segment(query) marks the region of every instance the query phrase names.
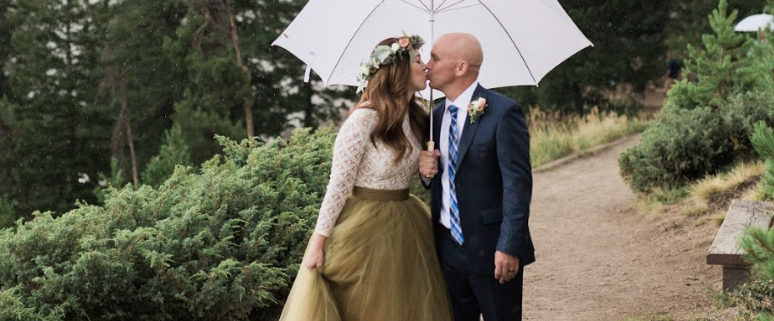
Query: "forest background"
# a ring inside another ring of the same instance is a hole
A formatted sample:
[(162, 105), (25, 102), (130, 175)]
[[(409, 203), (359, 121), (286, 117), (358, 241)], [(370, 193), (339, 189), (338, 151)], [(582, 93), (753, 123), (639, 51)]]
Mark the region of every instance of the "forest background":
[[(62, 213), (75, 207), (76, 201), (99, 204), (102, 187), (145, 184), (157, 186), (172, 173), (175, 165), (198, 165), (222, 150), (213, 137), (215, 133), (237, 140), (253, 135), (263, 140), (286, 134), (299, 127), (314, 128), (337, 122), (357, 98), (352, 87), (323, 88), (313, 74), (311, 83), (303, 83), (304, 65), (284, 49), (269, 45), (306, 3), (300, 0), (268, 1), (264, 0), (84, 1), (0, 0), (0, 189), (0, 221), (6, 225), (37, 210)], [(669, 58), (684, 58), (687, 44), (698, 44), (702, 33), (710, 32), (706, 16), (718, 4), (713, 0), (671, 1), (635, 1), (560, 1), (567, 11), (594, 46), (575, 55), (548, 74), (539, 87), (506, 88), (499, 90), (521, 102), (527, 112), (531, 109), (549, 113), (586, 114), (594, 107), (602, 111), (631, 112), (637, 105), (630, 100), (612, 99), (604, 93), (626, 83), (635, 93), (642, 93), (648, 85), (661, 85)], [(740, 17), (761, 12), (764, 3), (748, 0), (731, 0), (728, 6), (739, 10)]]
[[(327, 182), (336, 127), (356, 97), (353, 87), (322, 88), (319, 81), (303, 82), (304, 66), (286, 51), (269, 45), (302, 7), (305, 1), (178, 0), (88, 1), (0, 0), (0, 227), (0, 266), (0, 320), (277, 320), (312, 229)], [(620, 174), (641, 197), (684, 198), (692, 183), (710, 174), (722, 175), (741, 162), (767, 162), (750, 180), (758, 186), (758, 200), (774, 200), (774, 47), (751, 34), (733, 32), (733, 25), (747, 15), (774, 9), (774, 1), (608, 1), (560, 1), (594, 46), (581, 51), (549, 73), (540, 86), (498, 89), (521, 102), (530, 122), (531, 152), (564, 146), (564, 140), (542, 133), (545, 128), (564, 128), (568, 119), (577, 120), (568, 136), (606, 136), (598, 131), (576, 129), (605, 123), (609, 114), (627, 122), (641, 114), (643, 92), (667, 94), (663, 106), (643, 114), (650, 115), (639, 144), (619, 154)], [(752, 320), (774, 320), (774, 229), (750, 234), (745, 246), (761, 278), (736, 298)], [(684, 61), (684, 76), (666, 93), (662, 87), (668, 58)], [(706, 198), (724, 199), (712, 191)], [(692, 210), (694, 217), (708, 210)]]

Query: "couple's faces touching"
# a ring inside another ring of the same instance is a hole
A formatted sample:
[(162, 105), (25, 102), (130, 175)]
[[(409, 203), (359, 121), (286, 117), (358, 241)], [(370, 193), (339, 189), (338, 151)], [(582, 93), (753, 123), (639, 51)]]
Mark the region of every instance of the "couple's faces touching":
[(483, 59), (483, 55), (480, 43), (473, 35), (461, 33), (444, 34), (437, 39), (431, 50), (431, 57), (425, 65), (417, 51), (412, 64), (411, 77), (412, 86), (418, 91), (426, 88), (426, 82), (429, 78), (430, 87), (446, 92), (446, 89), (456, 88), (455, 82), (462, 77), (477, 77)]
[(415, 92), (422, 90), (426, 87), (426, 83), (427, 77), (425, 70), (426, 70), (426, 65), (422, 60), (418, 50), (414, 56), (414, 60), (411, 64), (411, 84)]
[(412, 85), (416, 91), (423, 90), (427, 85), (427, 81), (429, 78), (431, 88), (442, 89), (442, 85), (451, 81), (454, 76), (454, 69), (458, 66), (457, 61), (448, 57), (438, 46), (434, 46), (432, 50), (431, 57), (427, 64), (424, 63), (419, 53), (415, 55), (412, 65)]

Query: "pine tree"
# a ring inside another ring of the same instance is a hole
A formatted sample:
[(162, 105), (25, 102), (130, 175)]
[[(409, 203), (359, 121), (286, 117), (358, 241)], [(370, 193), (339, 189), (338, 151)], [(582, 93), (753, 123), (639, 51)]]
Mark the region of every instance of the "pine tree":
[[(199, 163), (219, 151), (212, 138), (215, 133), (236, 139), (248, 136), (245, 127), (246, 102), (252, 101), (251, 113), (254, 117), (255, 135), (265, 137), (271, 137), (290, 129), (294, 121), (300, 121), (301, 125), (316, 126), (329, 119), (339, 120), (342, 104), (333, 102), (342, 96), (334, 91), (321, 89), (318, 81), (303, 83), (303, 65), (284, 49), (272, 47), (271, 43), (300, 9), (305, 2), (298, 0), (282, 2), (263, 1), (186, 0), (180, 2), (188, 8), (185, 23), (178, 28), (176, 36), (165, 43), (165, 51), (174, 63), (185, 67), (186, 79), (182, 97), (176, 102), (173, 120), (181, 129), (190, 149), (193, 163)], [(235, 32), (238, 36), (242, 66), (237, 58), (235, 43), (231, 38)], [(244, 66), (251, 76), (246, 79)]]
[(9, 81), (8, 93), (10, 113), (9, 140), (4, 147), (2, 164), (11, 166), (3, 175), (0, 194), (13, 201), (19, 212), (26, 215), (34, 209), (64, 210), (71, 207), (76, 199), (93, 200), (91, 192), (93, 182), (85, 182), (87, 176), (93, 177), (107, 166), (107, 162), (101, 162), (109, 147), (100, 138), (109, 135), (107, 116), (93, 100), (96, 83), (93, 76), (98, 55), (96, 43), (104, 27), (100, 21), (89, 16), (90, 10), (99, 4), (68, 1), (39, 1), (12, 1), (13, 10), (6, 15), (12, 25), (9, 57), (4, 70)]
[[(700, 47), (702, 43), (701, 35), (711, 33), (712, 30), (706, 15), (718, 6), (718, 0), (685, 0), (670, 2), (670, 12), (665, 30), (668, 49), (668, 57), (681, 59), (688, 56), (688, 45), (695, 47)], [(729, 8), (733, 8), (738, 10), (738, 17), (744, 17), (761, 12), (762, 6), (759, 1), (739, 0), (727, 0), (727, 4)]]
[[(263, 135), (275, 135), (297, 126), (317, 128), (331, 121), (336, 122), (340, 121), (343, 109), (348, 109), (356, 98), (355, 89), (351, 87), (333, 86), (325, 89), (315, 73), (310, 74), (310, 83), (303, 82), (305, 67), (302, 62), (284, 49), (270, 45), (307, 2), (296, 0), (286, 2), (270, 1), (252, 1), (251, 10), (245, 10), (241, 26), (246, 34), (251, 35), (253, 39), (245, 48), (252, 62), (253, 70), (253, 85), (256, 89), (256, 124)], [(254, 12), (256, 16), (252, 17), (247, 12)]]
[(697, 82), (682, 81), (674, 85), (670, 91), (665, 107), (669, 109), (681, 108), (686, 109), (707, 106), (714, 108), (719, 108), (723, 106), (727, 98), (734, 94), (749, 89), (744, 86), (751, 81), (748, 74), (738, 72), (740, 68), (743, 68), (750, 63), (750, 59), (743, 59), (748, 51), (750, 43), (743, 35), (734, 31), (733, 29), (738, 13), (736, 9), (728, 13), (728, 6), (726, 0), (720, 0), (717, 7), (709, 17), (709, 23), (714, 33), (702, 35), (703, 48), (688, 47), (689, 56), (685, 61), (684, 74), (696, 74)]
[(108, 26), (102, 44), (99, 71), (101, 82), (99, 97), (114, 117), (114, 125), (111, 140), (112, 157), (119, 161), (119, 165), (137, 185), (137, 176), (150, 158), (158, 151), (164, 131), (170, 126), (174, 100), (182, 94), (181, 84), (183, 79), (183, 72), (169, 60), (163, 51), (164, 39), (173, 36), (185, 11), (184, 7), (165, 1), (120, 1), (109, 5), (107, 9), (109, 16)]

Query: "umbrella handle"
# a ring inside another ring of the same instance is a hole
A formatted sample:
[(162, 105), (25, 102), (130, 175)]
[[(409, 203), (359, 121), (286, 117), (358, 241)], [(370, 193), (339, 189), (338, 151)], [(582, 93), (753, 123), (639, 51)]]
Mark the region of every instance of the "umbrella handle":
[(432, 152), (435, 148), (435, 142), (431, 140), (430, 139), (427, 143), (427, 151), (431, 151)]

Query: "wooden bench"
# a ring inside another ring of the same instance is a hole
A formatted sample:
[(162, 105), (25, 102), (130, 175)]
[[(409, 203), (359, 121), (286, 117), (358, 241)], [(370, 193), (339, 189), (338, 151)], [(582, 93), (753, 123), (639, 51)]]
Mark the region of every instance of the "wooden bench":
[(767, 202), (763, 202), (740, 200), (733, 200), (728, 210), (725, 218), (715, 237), (707, 256), (707, 264), (722, 265), (723, 290), (732, 289), (747, 279), (750, 264), (743, 259), (744, 251), (740, 243), (745, 231), (750, 227), (770, 228), (774, 204)]

